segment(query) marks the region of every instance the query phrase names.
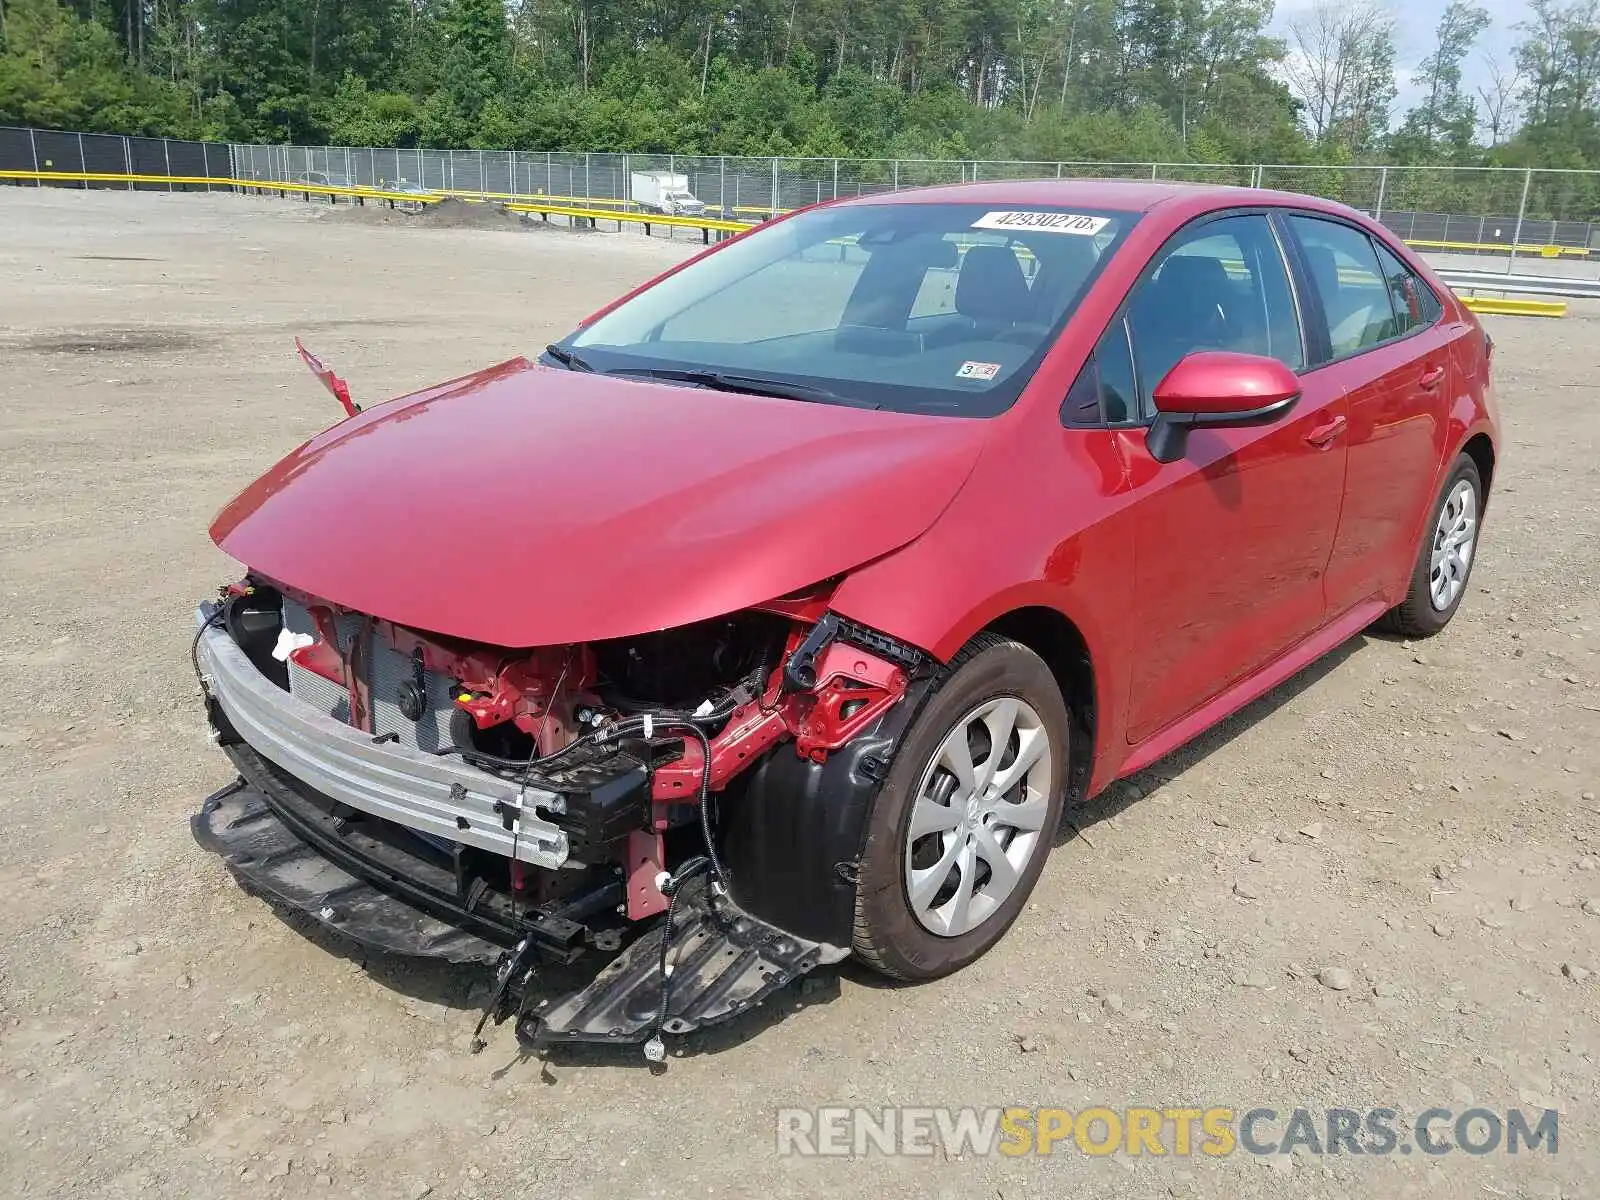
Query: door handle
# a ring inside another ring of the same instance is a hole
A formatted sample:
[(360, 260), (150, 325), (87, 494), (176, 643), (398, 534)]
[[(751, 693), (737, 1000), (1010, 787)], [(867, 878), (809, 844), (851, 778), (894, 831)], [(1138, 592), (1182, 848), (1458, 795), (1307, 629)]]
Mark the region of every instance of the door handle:
[(1443, 365), (1433, 365), (1425, 368), (1418, 380), (1418, 386), (1424, 390), (1433, 390), (1444, 380), (1446, 372)]
[(1347, 428), (1347, 420), (1345, 416), (1339, 415), (1323, 425), (1317, 427), (1305, 435), (1305, 441), (1310, 445), (1318, 449), (1324, 449), (1330, 446)]

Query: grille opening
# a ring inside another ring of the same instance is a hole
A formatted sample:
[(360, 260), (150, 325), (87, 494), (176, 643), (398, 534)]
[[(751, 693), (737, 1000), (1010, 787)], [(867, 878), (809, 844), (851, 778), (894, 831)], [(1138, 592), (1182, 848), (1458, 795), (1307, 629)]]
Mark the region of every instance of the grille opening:
[[(357, 638), (366, 637), (362, 657), (371, 704), (372, 732), (377, 736), (391, 735), (398, 744), (430, 754), (456, 744), (451, 725), (457, 711), (453, 700), (452, 681), (434, 672), (424, 672), (420, 712), (414, 722), (402, 711), (402, 697), (415, 683), (415, 666), (410, 655), (401, 653), (372, 629), (370, 623), (360, 614), (342, 613), (334, 619), (339, 651), (347, 660)], [(291, 662), (288, 667), (289, 690), (295, 698), (342, 723), (350, 723), (349, 696), (341, 683), (326, 679)], [(292, 632), (320, 636), (310, 612), (304, 605), (287, 597), (283, 598), (283, 625)]]

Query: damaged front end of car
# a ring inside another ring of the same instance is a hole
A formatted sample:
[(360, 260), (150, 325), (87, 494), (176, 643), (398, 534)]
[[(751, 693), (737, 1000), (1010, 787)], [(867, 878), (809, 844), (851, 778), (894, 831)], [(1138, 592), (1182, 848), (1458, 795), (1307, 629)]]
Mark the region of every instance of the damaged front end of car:
[[(644, 1042), (652, 1060), (664, 1054), (661, 1038), (741, 1014), (809, 970), (849, 954), (858, 858), (869, 807), (934, 664), (922, 651), (830, 612), (828, 582), (717, 618), (630, 637), (519, 650), (445, 637), (347, 608), (254, 573), (199, 608), (193, 654), (214, 736), (240, 777), (208, 799), (192, 821), (195, 836), (252, 889), (378, 951), (480, 965), (496, 973), (486, 1018), (513, 1019), (521, 1042)], [(569, 995), (545, 995), (542, 966), (593, 961), (593, 981)]]

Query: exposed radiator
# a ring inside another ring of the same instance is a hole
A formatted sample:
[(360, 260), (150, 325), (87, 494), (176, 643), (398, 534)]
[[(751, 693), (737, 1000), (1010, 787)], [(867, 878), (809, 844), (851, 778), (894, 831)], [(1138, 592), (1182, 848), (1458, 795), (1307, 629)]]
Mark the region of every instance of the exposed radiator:
[[(413, 723), (399, 710), (400, 687), (415, 676), (412, 658), (397, 651), (384, 639), (369, 631), (365, 660), (375, 735), (393, 733), (405, 746), (430, 753), (451, 744), (449, 729), (454, 710), (449, 680), (428, 670), (423, 673), (425, 708), (419, 720)], [(288, 669), (291, 695), (339, 721), (349, 724), (350, 708), (344, 687), (291, 662)], [(284, 625), (289, 631), (317, 636), (317, 631), (308, 609), (285, 596), (283, 603)], [(340, 653), (348, 659), (352, 644), (366, 623), (359, 615), (343, 614), (335, 619)]]

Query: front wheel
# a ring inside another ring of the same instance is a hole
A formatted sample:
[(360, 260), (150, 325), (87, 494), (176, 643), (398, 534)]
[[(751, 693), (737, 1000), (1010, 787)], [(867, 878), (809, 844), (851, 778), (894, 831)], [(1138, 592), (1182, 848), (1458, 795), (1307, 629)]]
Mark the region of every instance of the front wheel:
[(1439, 632), (1450, 622), (1462, 601), (1475, 557), (1483, 504), (1483, 489), (1480, 473), (1470, 455), (1459, 455), (1438, 497), (1415, 562), (1405, 600), (1387, 615), (1381, 625), (1406, 637), (1427, 637)]
[(1068, 772), (1069, 718), (1065, 702), (1048, 665), (1027, 647), (996, 635), (982, 634), (958, 654), (907, 733), (869, 818), (857, 892), (854, 952), (869, 965), (900, 980), (928, 980), (964, 967), (995, 944), (1021, 911), (1042, 870), (1059, 819)]

